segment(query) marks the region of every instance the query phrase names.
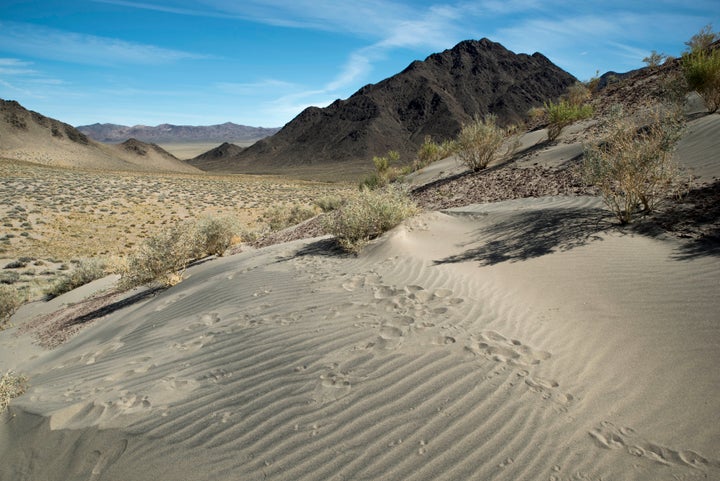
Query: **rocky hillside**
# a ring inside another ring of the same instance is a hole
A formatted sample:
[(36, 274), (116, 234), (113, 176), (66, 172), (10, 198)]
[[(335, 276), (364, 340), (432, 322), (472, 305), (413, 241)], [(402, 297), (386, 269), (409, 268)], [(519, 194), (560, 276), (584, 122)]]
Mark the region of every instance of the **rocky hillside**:
[(153, 171), (176, 172), (200, 172), (196, 169), (156, 146), (150, 145), (134, 140), (118, 145), (105, 145), (94, 141), (70, 125), (26, 109), (16, 101), (8, 101), (0, 99), (0, 157), (50, 166), (99, 170)]
[(326, 108), (307, 108), (272, 137), (260, 141), (222, 163), (216, 163), (218, 170), (253, 173), (268, 173), (283, 172), (298, 166), (310, 167), (317, 166), (319, 172), (331, 166), (350, 174), (367, 170), (372, 156), (385, 154), (389, 149), (398, 150), (405, 161), (410, 161), (427, 134), (438, 140), (454, 137), (464, 123), (475, 115), (496, 114), (500, 122), (505, 124), (521, 120), (530, 107), (541, 105), (544, 101), (558, 97), (577, 79), (553, 64), (541, 54), (515, 54), (497, 43), (484, 39), (463, 42), (449, 50), (429, 56), (426, 60), (413, 62), (401, 73), (375, 84), (367, 85), (345, 100), (338, 100)]
[(219, 146), (195, 157), (195, 158), (186, 161), (187, 163), (202, 170), (209, 171), (215, 171), (222, 170), (225, 165), (225, 159), (232, 158), (243, 152), (244, 148), (231, 143), (225, 142)]
[(252, 142), (275, 134), (280, 128), (249, 127), (228, 122), (222, 124), (207, 126), (197, 126), (162, 124), (155, 126), (149, 126), (137, 125), (132, 127), (107, 123), (101, 124), (99, 123), (76, 127), (80, 132), (97, 141), (111, 143), (121, 142), (133, 138), (144, 142), (157, 143), (215, 142)]

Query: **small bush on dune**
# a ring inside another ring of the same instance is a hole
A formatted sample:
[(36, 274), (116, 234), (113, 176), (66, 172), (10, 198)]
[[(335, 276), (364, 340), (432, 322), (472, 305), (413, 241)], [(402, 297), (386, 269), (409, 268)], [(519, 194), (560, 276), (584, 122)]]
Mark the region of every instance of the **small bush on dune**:
[(549, 124), (548, 127), (548, 140), (555, 140), (559, 135), (563, 128), (577, 121), (591, 117), (593, 113), (593, 108), (589, 105), (582, 105), (574, 104), (566, 100), (561, 100), (557, 103), (549, 102), (545, 103), (545, 108)]
[(22, 304), (24, 300), (17, 288), (7, 285), (0, 285), (0, 330), (2, 330), (7, 322)]
[(199, 250), (195, 228), (192, 224), (184, 223), (183, 224), (162, 230), (155, 235), (146, 239), (128, 259), (121, 271), (120, 288), (128, 289), (155, 281), (167, 286), (177, 284), (182, 278), (181, 273), (196, 256)]
[(295, 204), (290, 206), (282, 204), (276, 204), (265, 210), (260, 220), (264, 222), (272, 232), (278, 231), (300, 223), (315, 216), (317, 214), (314, 208), (310, 206)]
[(51, 297), (56, 297), (103, 277), (108, 274), (106, 261), (102, 259), (81, 259), (74, 271), (67, 275), (62, 276), (59, 280), (46, 291), (46, 294)]
[(698, 92), (705, 102), (707, 108), (710, 113), (717, 111), (720, 106), (720, 47), (711, 51), (705, 50), (698, 50), (684, 56), (682, 60), (682, 68), (685, 79), (690, 89)]
[(21, 395), (27, 390), (27, 378), (23, 376), (15, 374), (11, 372), (7, 372), (0, 377), (0, 413), (6, 409), (12, 399)]
[(233, 217), (207, 217), (199, 220), (196, 229), (196, 242), (199, 249), (197, 253), (196, 257), (201, 257), (207, 255), (211, 255), (222, 256), (225, 251), (230, 247), (238, 236), (240, 229), (238, 222)]
[(342, 206), (345, 200), (340, 196), (331, 195), (327, 195), (316, 199), (314, 203), (323, 213), (327, 213), (336, 210)]
[(375, 189), (384, 187), (400, 178), (404, 174), (397, 166), (400, 160), (400, 154), (396, 151), (391, 150), (384, 156), (377, 156), (373, 157), (373, 163), (376, 171), (367, 177), (360, 183), (361, 188)]
[(505, 136), (505, 131), (497, 125), (495, 115), (489, 115), (482, 119), (475, 117), (473, 121), (463, 126), (456, 140), (456, 152), (460, 161), (469, 168), (474, 171), (478, 171), (484, 169), (494, 157), (503, 143)]
[(331, 215), (324, 218), (324, 226), (329, 233), (333, 234), (344, 249), (351, 252), (357, 252), (370, 240), (393, 228), (405, 219), (417, 213), (418, 208), (405, 191), (396, 187), (390, 186), (381, 190), (361, 189), (357, 196), (349, 199), (347, 203)]
[(679, 139), (683, 128), (683, 117), (678, 110), (653, 109), (642, 119), (634, 120), (618, 112), (609, 122), (607, 135), (599, 144), (586, 147), (583, 171), (586, 182), (597, 187), (600, 191), (604, 201), (621, 223), (626, 224), (631, 222), (636, 214), (640, 212), (650, 213), (660, 201), (678, 190), (682, 184), (678, 167), (672, 158), (672, 150)]

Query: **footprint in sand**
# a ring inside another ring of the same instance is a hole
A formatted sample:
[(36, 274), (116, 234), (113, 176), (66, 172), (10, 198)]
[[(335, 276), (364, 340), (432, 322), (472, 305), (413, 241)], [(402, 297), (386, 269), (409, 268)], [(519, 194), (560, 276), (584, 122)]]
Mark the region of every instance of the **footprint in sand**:
[(128, 443), (128, 439), (123, 439), (114, 443), (106, 449), (102, 450), (97, 450), (93, 452), (97, 457), (97, 461), (92, 471), (89, 481), (94, 481), (101, 478), (99, 477), (106, 471), (108, 467), (115, 463), (126, 450)]
[(548, 380), (536, 377), (529, 376), (525, 378), (525, 384), (528, 385), (531, 391), (541, 394), (544, 399), (551, 401), (562, 406), (567, 406), (574, 400), (574, 396), (571, 394), (562, 392), (558, 389), (559, 385), (555, 380)]
[(712, 460), (692, 450), (673, 449), (642, 438), (632, 428), (626, 427), (619, 428), (609, 421), (602, 421), (600, 425), (588, 432), (599, 447), (614, 450), (621, 450), (632, 456), (645, 459), (668, 466), (676, 466), (692, 468), (706, 472), (706, 476), (710, 473), (720, 476), (720, 460)]
[(335, 401), (349, 394), (351, 390), (351, 383), (348, 377), (341, 373), (331, 371), (320, 376), (313, 395), (313, 399), (320, 404), (324, 404)]
[(483, 331), (476, 340), (475, 338), (468, 349), (476, 354), (480, 354), (499, 362), (505, 362), (520, 366), (525, 366), (536, 365), (545, 360), (551, 357), (550, 353), (533, 349), (528, 346), (524, 345), (518, 340), (511, 340), (494, 331)]

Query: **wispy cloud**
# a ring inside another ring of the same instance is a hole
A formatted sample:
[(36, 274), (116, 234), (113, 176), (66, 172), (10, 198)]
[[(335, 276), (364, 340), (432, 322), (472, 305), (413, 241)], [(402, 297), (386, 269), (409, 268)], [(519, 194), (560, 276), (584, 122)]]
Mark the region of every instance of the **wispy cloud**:
[(35, 75), (38, 73), (36, 70), (29, 68), (33, 63), (13, 58), (0, 58), (0, 75), (10, 76), (25, 75)]
[(175, 62), (180, 60), (208, 58), (207, 56), (145, 44), (135, 43), (117, 39), (59, 30), (32, 24), (9, 22), (0, 22), (0, 42), (5, 50), (24, 56), (49, 59), (82, 64), (100, 65), (133, 64), (147, 64), (151, 65)]

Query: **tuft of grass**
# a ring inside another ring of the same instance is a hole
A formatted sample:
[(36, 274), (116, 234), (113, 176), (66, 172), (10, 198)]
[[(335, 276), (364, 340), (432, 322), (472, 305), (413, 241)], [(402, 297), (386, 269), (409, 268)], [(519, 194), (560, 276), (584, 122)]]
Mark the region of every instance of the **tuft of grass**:
[(10, 371), (8, 371), (0, 377), (0, 413), (4, 411), (8, 406), (11, 400), (23, 394), (27, 388), (27, 378), (21, 375), (17, 375)]
[(373, 163), (376, 170), (360, 183), (360, 188), (376, 189), (384, 187), (391, 183), (397, 181), (403, 174), (403, 170), (396, 166), (400, 161), (400, 154), (396, 151), (391, 150), (384, 156), (373, 156)]
[(681, 135), (685, 123), (680, 110), (666, 110), (657, 108), (650, 111), (645, 118), (633, 119), (620, 113), (610, 119), (606, 137), (597, 144), (586, 147), (583, 168), (583, 175), (586, 182), (597, 187), (600, 191), (604, 201), (622, 224), (630, 223), (637, 214), (651, 212), (659, 202), (680, 190), (683, 184), (678, 165), (672, 158), (672, 152)]
[(370, 240), (393, 228), (405, 219), (416, 214), (419, 210), (415, 203), (411, 200), (406, 191), (398, 187), (390, 186), (378, 190), (363, 189), (354, 197), (334, 213), (324, 218), (323, 222), (326, 230), (337, 238), (338, 242), (347, 252), (358, 252)]

